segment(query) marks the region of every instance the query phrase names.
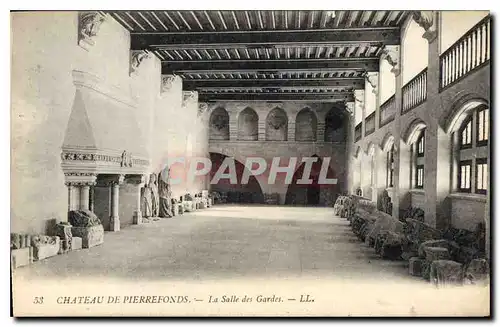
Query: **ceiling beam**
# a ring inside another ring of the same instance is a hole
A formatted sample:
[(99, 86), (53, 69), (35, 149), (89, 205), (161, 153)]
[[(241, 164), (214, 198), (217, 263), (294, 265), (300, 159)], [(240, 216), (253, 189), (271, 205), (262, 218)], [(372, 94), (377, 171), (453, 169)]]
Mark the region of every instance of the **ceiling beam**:
[(400, 43), (400, 30), (396, 27), (379, 27), (377, 28), (356, 28), (334, 29), (298, 30), (237, 31), (209, 32), (131, 32), (131, 50), (138, 50), (148, 49), (154, 47), (167, 49), (180, 48), (209, 48), (215, 46), (219, 47), (281, 45), (289, 45), (306, 44), (311, 46), (324, 44), (329, 45), (337, 44), (396, 45)]
[(375, 57), (369, 58), (344, 58), (322, 59), (301, 59), (279, 60), (207, 60), (203, 61), (199, 60), (184, 61), (176, 60), (162, 62), (162, 74), (166, 74), (174, 72), (205, 71), (244, 71), (248, 70), (257, 71), (301, 70), (326, 70), (344, 70), (367, 71), (379, 71), (379, 59)]
[(364, 88), (365, 78), (323, 78), (321, 79), (203, 79), (197, 80), (187, 79), (183, 79), (183, 89), (188, 90), (194, 90), (197, 88), (215, 88), (250, 87), (256, 88), (265, 87), (277, 88), (284, 87), (343, 87)]
[(344, 101), (351, 102), (355, 100), (352, 92), (337, 92), (335, 95), (322, 93), (214, 93), (216, 94), (208, 93), (199, 93), (199, 102), (220, 101), (289, 101), (320, 102), (337, 102)]

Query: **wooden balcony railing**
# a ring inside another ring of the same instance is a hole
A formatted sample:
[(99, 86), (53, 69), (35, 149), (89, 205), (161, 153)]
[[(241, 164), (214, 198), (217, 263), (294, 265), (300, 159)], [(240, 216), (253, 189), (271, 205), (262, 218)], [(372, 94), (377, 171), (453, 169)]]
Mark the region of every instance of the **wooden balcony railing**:
[(402, 113), (405, 113), (426, 101), (427, 97), (427, 68), (422, 71), (411, 80), (403, 86), (402, 91)]
[(373, 112), (365, 118), (365, 136), (369, 135), (375, 131), (375, 112)]
[(397, 108), (395, 99), (395, 95), (393, 95), (383, 103), (380, 107), (380, 113), (379, 124), (381, 127), (395, 119), (396, 112)]
[(354, 138), (355, 136), (355, 142), (359, 141), (361, 139), (362, 135), (361, 130), (362, 132), (362, 124), (361, 122), (359, 123), (355, 126)]
[(444, 53), (440, 55), (440, 91), (456, 82), (481, 66), (488, 63), (490, 59), (490, 34), (491, 16), (488, 15), (466, 33), (449, 48)]

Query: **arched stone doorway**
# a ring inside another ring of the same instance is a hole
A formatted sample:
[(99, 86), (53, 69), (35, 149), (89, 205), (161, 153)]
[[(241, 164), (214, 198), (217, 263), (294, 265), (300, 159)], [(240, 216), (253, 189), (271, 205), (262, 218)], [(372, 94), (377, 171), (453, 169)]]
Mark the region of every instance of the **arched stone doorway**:
[[(301, 180), (304, 173), (305, 163), (303, 163), (298, 167), (293, 176), (291, 184), (288, 187), (285, 199), (285, 204), (292, 205), (323, 206), (333, 206), (334, 203), (339, 192), (337, 184), (322, 184), (319, 179), (323, 160), (316, 155), (312, 156), (318, 158), (316, 162), (313, 162), (309, 178), (313, 181), (309, 184), (300, 184), (298, 180)], [(326, 178), (330, 179), (337, 178), (335, 173), (329, 166), (328, 168)]]
[[(251, 203), (264, 204), (264, 195), (260, 185), (256, 178), (250, 174), (250, 176), (247, 184), (242, 184), (241, 180), (243, 173), (246, 169), (243, 163), (235, 159), (234, 158), (237, 180), (237, 184), (231, 184), (229, 179), (222, 179), (215, 184), (210, 183), (210, 190), (221, 193), (225, 195), (228, 203)], [(210, 152), (210, 158), (212, 166), (209, 176), (211, 181), (223, 162), (228, 156), (218, 153)], [(225, 173), (229, 172), (227, 168), (224, 172)]]

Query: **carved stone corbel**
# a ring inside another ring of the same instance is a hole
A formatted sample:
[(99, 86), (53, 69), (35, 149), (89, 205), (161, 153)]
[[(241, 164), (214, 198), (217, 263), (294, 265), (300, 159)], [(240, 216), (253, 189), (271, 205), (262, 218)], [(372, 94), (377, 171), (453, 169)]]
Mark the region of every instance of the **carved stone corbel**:
[(182, 105), (183, 107), (187, 106), (188, 103), (197, 102), (198, 100), (198, 92), (196, 91), (183, 91), (182, 94), (183, 95), (182, 100)]
[(80, 46), (87, 50), (95, 44), (95, 37), (98, 33), (101, 25), (105, 20), (105, 16), (97, 11), (93, 11), (91, 12), (80, 12), (78, 15), (79, 24), (78, 29), (78, 42)]
[(180, 77), (176, 75), (162, 75), (161, 89), (161, 93), (167, 92), (171, 89), (175, 82), (176, 81), (181, 80), (181, 77)]
[(130, 61), (130, 72), (131, 74), (136, 73), (140, 66), (142, 62), (150, 57), (150, 55), (147, 51), (143, 50), (131, 50)]
[(378, 76), (378, 72), (367, 72), (365, 75), (365, 79), (372, 87), (372, 91), (375, 95), (378, 94), (378, 83), (379, 81)]
[(392, 66), (391, 72), (395, 74), (396, 76), (400, 74), (400, 54), (399, 45), (393, 45), (391, 46), (385, 46), (383, 50), (382, 51), (382, 55), (385, 60)]
[(350, 116), (353, 116), (354, 114), (354, 112), (355, 102), (347, 102), (346, 104), (345, 102), (346, 109)]
[(412, 17), (415, 22), (426, 31), (424, 33), (422, 36), (424, 38), (430, 43), (437, 37), (437, 22), (435, 16), (435, 11), (412, 11)]
[(355, 103), (357, 103), (362, 106), (364, 105), (364, 90), (355, 90), (354, 95)]
[(200, 116), (204, 114), (204, 113), (208, 111), (208, 104), (203, 102), (198, 104), (198, 116)]

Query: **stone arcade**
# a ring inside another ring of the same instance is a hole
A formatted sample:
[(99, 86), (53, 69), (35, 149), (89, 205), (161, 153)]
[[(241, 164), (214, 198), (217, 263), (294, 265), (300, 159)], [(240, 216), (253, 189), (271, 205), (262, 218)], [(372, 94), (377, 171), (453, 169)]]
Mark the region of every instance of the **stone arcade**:
[[(488, 12), (382, 11), (201, 11), (173, 11), (12, 12), (12, 173), (11, 258), (16, 273), (69, 276), (76, 272), (92, 276), (103, 269), (119, 276), (135, 273), (147, 276), (185, 276), (268, 274), (284, 269), (291, 273), (356, 274), (354, 266), (372, 270), (377, 278), (393, 277), (381, 260), (365, 265), (372, 254), (401, 263), (403, 279), (418, 276), (440, 285), (488, 278), (489, 269), (490, 227), (490, 17)], [(167, 164), (174, 158), (206, 158), (212, 166), (201, 174), (202, 165)], [(229, 157), (237, 182), (233, 183), (224, 175)], [(38, 261), (45, 259), (63, 269), (50, 271)], [(274, 168), (260, 173), (260, 162)], [(346, 243), (354, 234), (360, 241)], [(344, 264), (336, 261), (343, 250)], [(146, 269), (148, 264), (163, 268)], [(302, 183), (308, 173), (310, 183)]]

